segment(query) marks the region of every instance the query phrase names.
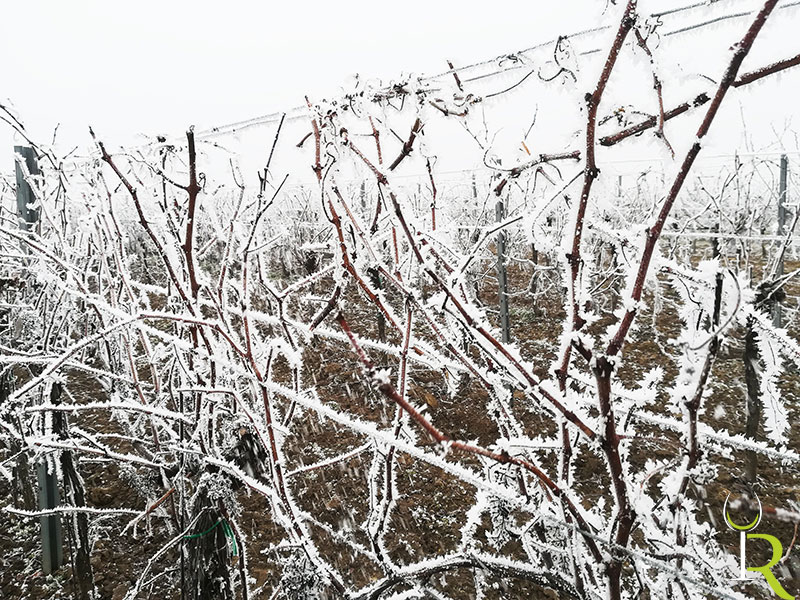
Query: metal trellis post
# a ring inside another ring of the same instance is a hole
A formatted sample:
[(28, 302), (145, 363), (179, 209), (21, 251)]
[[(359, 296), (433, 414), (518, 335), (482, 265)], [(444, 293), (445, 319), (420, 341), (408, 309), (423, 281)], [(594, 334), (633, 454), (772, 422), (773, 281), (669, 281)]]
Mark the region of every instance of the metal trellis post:
[[(41, 524), (42, 558), (42, 570), (44, 574), (50, 574), (59, 569), (63, 563), (63, 535), (60, 517), (58, 514), (40, 516)], [(55, 470), (54, 460), (46, 458), (38, 463), (39, 504), (40, 510), (48, 510), (58, 506), (60, 502), (58, 481)]]
[(36, 176), (40, 174), (34, 150), (29, 147), (15, 146), (14, 149), (15, 154), (20, 156), (22, 160), (17, 160), (15, 164), (15, 169), (17, 189), (16, 197), (17, 199), (17, 212), (20, 222), (20, 228), (28, 232), (39, 221), (39, 209), (30, 208), (35, 201), (35, 196), (20, 162), (24, 162), (27, 174)]
[[(14, 151), (17, 158), (15, 163), (17, 212), (20, 228), (28, 233), (38, 224), (40, 212), (38, 208), (33, 208), (36, 199), (28, 178), (40, 174), (34, 149), (29, 147), (15, 146)], [(60, 517), (58, 514), (41, 516), (42, 569), (45, 574), (51, 574), (63, 565), (63, 536)], [(39, 462), (37, 470), (39, 507), (41, 511), (57, 507), (60, 501), (58, 481), (55, 468), (55, 460), (46, 458)]]

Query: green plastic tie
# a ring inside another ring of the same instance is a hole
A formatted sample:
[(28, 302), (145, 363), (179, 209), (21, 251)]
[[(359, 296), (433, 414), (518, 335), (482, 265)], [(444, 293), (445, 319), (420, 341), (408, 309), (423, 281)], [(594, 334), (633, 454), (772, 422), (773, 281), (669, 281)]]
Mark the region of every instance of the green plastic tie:
[(218, 521), (207, 530), (201, 533), (190, 535), (184, 536), (184, 539), (193, 539), (205, 536), (212, 531), (221, 523), (223, 523), (223, 520)]
[(223, 521), (223, 526), (225, 530), (226, 535), (230, 538), (232, 549), (232, 555), (237, 558), (238, 555), (238, 550), (236, 542), (235, 537), (230, 526), (227, 521)]
[(194, 539), (202, 537), (213, 531), (218, 525), (222, 524), (225, 535), (229, 538), (232, 549), (232, 556), (238, 556), (238, 550), (235, 538), (233, 534), (232, 530), (226, 520), (223, 519), (218, 521), (208, 529), (206, 531), (196, 534), (183, 536), (183, 539)]

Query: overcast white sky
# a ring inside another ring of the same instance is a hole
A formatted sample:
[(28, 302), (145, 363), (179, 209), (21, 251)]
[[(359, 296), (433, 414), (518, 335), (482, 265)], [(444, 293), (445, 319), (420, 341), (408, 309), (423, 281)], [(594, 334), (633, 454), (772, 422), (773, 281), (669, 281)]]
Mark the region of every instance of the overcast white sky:
[(297, 106), (304, 95), (332, 96), (353, 73), (390, 78), (404, 72), (431, 73), (446, 70), (445, 58), (463, 64), (528, 47), (535, 43), (583, 28), (597, 19), (605, 3), (601, 0), (558, 0), (549, 11), (537, 10), (533, 1), (467, 2), (436, 2), (420, 0), (381, 3), (366, 0), (285, 2), (148, 0), (126, 3), (95, 0), (45, 1), (28, 0), (5, 4), (0, 25), (4, 87), (0, 97), (11, 101), (37, 139), (49, 139), (57, 122), (64, 140), (85, 142), (87, 125), (92, 123), (104, 138), (127, 144), (137, 132), (181, 131), (191, 123), (203, 128)]
[[(192, 123), (201, 129), (296, 107), (307, 93), (314, 99), (336, 96), (354, 74), (391, 80), (403, 73), (435, 74), (447, 69), (446, 58), (460, 66), (512, 52), (602, 23), (606, 0), (498, 0), (493, 2), (412, 0), (380, 3), (366, 0), (261, 2), (237, 0), (142, 0), (126, 3), (103, 0), (27, 0), (5, 3), (0, 21), (0, 47), (3, 57), (0, 102), (12, 104), (35, 140), (49, 142), (58, 123), (61, 149), (89, 144), (88, 127), (90, 123), (110, 146), (126, 146), (144, 141), (138, 134), (179, 133)], [(711, 28), (692, 38), (674, 38), (673, 54), (689, 53), (683, 60), (690, 70), (700, 57), (696, 49), (722, 50), (739, 37), (747, 20), (727, 21), (722, 30)], [(799, 51), (793, 34), (787, 34), (799, 12), (793, 8), (772, 19), (775, 32), (766, 32), (755, 51), (778, 47), (778, 52), (747, 60), (758, 65)], [(714, 0), (713, 8), (690, 10), (689, 21), (755, 8), (762, 0)], [(769, 116), (781, 130), (785, 121), (798, 112), (795, 101), (786, 100), (781, 113), (772, 102)], [(694, 4), (693, 0), (640, 0), (641, 12)], [(10, 165), (13, 139), (9, 128), (0, 123), (0, 153)], [(780, 79), (787, 100), (798, 95), (785, 87), (797, 87), (800, 80), (794, 74)], [(673, 86), (667, 91), (682, 99), (686, 91)], [(759, 110), (747, 117), (755, 123)], [(757, 127), (767, 131), (770, 122)], [(712, 42), (708, 35), (721, 36)]]

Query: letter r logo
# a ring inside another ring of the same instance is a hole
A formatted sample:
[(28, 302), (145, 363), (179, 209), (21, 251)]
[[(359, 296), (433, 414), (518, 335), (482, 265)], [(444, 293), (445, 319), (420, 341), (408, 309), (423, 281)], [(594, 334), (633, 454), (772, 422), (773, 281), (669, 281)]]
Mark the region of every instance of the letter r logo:
[(772, 547), (772, 558), (766, 565), (759, 567), (747, 567), (748, 571), (760, 572), (764, 577), (776, 595), (785, 600), (794, 600), (795, 597), (788, 594), (781, 585), (771, 570), (781, 559), (783, 552), (782, 544), (779, 539), (772, 535), (765, 534), (747, 533), (747, 539), (763, 539), (769, 541)]
[[(772, 535), (764, 534), (746, 533), (757, 527), (761, 520), (762, 514), (761, 501), (756, 497), (758, 504), (758, 516), (751, 522), (745, 525), (738, 525), (733, 521), (728, 513), (727, 507), (730, 494), (728, 494), (723, 510), (726, 522), (730, 529), (740, 532), (740, 567), (741, 571), (740, 580), (747, 580), (746, 571), (757, 572), (761, 574), (775, 594), (783, 600), (795, 600), (795, 597), (788, 594), (779, 582), (771, 570), (781, 559), (783, 552), (782, 544), (779, 539)], [(772, 548), (772, 559), (766, 564), (759, 567), (745, 567), (746, 539), (763, 539), (769, 542)]]

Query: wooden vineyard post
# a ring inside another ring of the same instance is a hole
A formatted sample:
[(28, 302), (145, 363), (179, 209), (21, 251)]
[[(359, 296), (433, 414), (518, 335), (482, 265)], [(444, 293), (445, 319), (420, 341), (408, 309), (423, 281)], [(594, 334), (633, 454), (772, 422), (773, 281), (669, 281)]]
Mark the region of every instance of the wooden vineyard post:
[[(786, 210), (785, 206), (787, 191), (788, 165), (788, 158), (785, 154), (781, 156), (780, 163), (779, 191), (778, 196), (778, 228), (777, 233), (779, 237), (785, 235)], [(782, 327), (782, 307), (779, 301), (775, 301), (772, 305), (772, 313), (773, 325), (777, 328)], [(776, 280), (780, 280), (784, 274), (784, 262), (783, 253), (779, 256), (776, 274)]]
[[(91, 600), (94, 587), (93, 571), (91, 563), (88, 515), (84, 512), (75, 512), (71, 515), (65, 516), (67, 520), (73, 578), (77, 585), (76, 600)], [(86, 495), (83, 483), (77, 469), (77, 463), (70, 451), (64, 450), (60, 452), (60, 464), (65, 493), (64, 504), (77, 507), (86, 507)], [(51, 539), (50, 556), (51, 564), (56, 557), (59, 565), (62, 561), (61, 519), (55, 515), (50, 517), (41, 517), (55, 519), (55, 525), (49, 525), (50, 529), (55, 526), (58, 539)], [(69, 439), (66, 413), (56, 411), (52, 416), (52, 430), (64, 443)], [(61, 403), (62, 387), (60, 383), (54, 382), (50, 392), (50, 404), (56, 405)], [(57, 477), (53, 476), (55, 480), (55, 496), (51, 508), (59, 505)], [(43, 523), (43, 548), (45, 543)]]
[[(507, 274), (505, 257), (506, 249), (506, 241), (505, 232), (501, 229), (498, 233), (496, 244), (497, 250), (497, 268), (500, 322), (502, 333), (502, 342), (507, 343), (511, 341), (510, 330), (507, 282)], [(501, 223), (505, 217), (505, 208), (502, 200), (498, 200), (496, 204), (496, 222)]]
[[(476, 175), (474, 171), (472, 174), (472, 198), (473, 202), (470, 206), (470, 214), (477, 214), (477, 196), (478, 198)], [(480, 291), (477, 278), (473, 277), (471, 273), (467, 273), (467, 277), (473, 290), (476, 301), (480, 304)], [(470, 231), (467, 243), (471, 243), (473, 244), (479, 240), (479, 222), (476, 218), (475, 223), (475, 227), (471, 233)]]

